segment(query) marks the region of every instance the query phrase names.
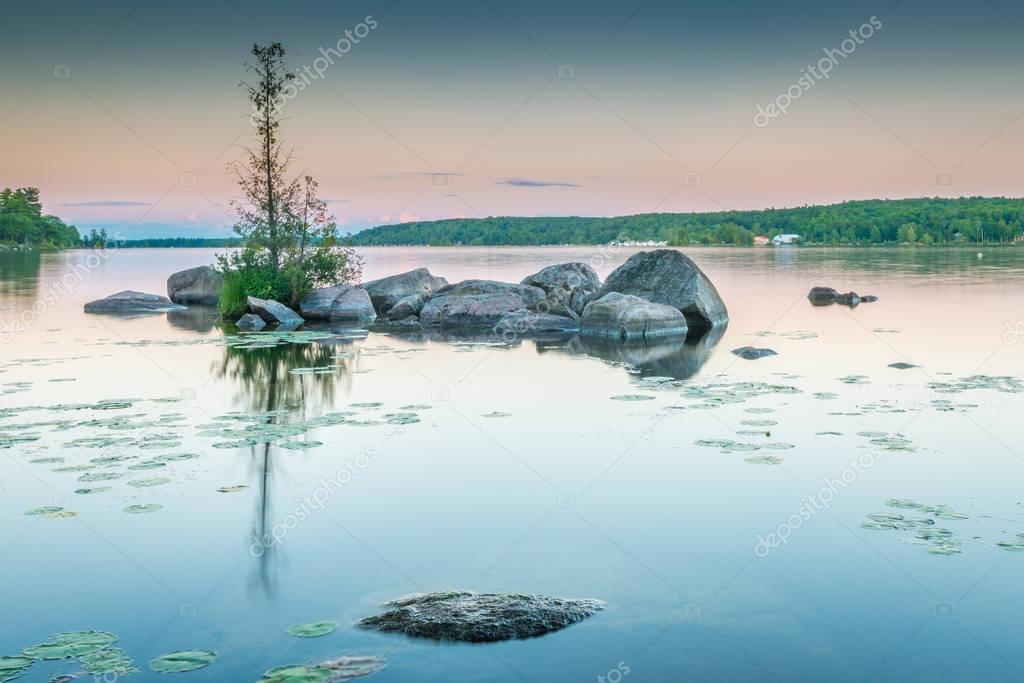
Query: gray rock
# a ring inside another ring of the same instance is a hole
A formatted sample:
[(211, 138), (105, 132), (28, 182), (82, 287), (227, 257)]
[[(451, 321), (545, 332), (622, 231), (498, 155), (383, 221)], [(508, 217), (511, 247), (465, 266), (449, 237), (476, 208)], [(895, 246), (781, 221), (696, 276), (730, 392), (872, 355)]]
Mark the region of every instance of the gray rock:
[(835, 289), (828, 287), (813, 287), (808, 294), (808, 298), (814, 306), (824, 306), (834, 304), (839, 294)]
[(595, 298), (600, 298), (609, 293), (616, 292), (643, 298), (653, 303), (671, 306), (683, 312), (690, 328), (704, 329), (728, 323), (728, 311), (715, 287), (699, 267), (690, 259), (677, 250), (661, 249), (635, 254), (609, 276)]
[(187, 307), (172, 303), (168, 298), (158, 295), (126, 290), (111, 295), (105, 298), (86, 303), (83, 310), (87, 313), (134, 315), (152, 313), (159, 313), (179, 310), (183, 310)]
[(532, 335), (579, 330), (579, 320), (568, 317), (519, 309), (503, 316), (495, 326), (495, 330), (504, 337), (513, 336), (528, 337)]
[(258, 316), (268, 323), (278, 323), (285, 325), (296, 327), (302, 324), (304, 320), (290, 308), (276, 301), (260, 299), (249, 296), (247, 300), (250, 312)]
[(400, 300), (392, 307), (388, 311), (386, 315), (387, 319), (396, 321), (404, 319), (410, 316), (418, 316), (429, 295), (429, 294), (418, 292), (405, 297)]
[(362, 629), (401, 633), (410, 636), (444, 641), (489, 642), (536, 637), (559, 630), (583, 620), (605, 607), (603, 601), (588, 599), (569, 599), (532, 595), (506, 594), (482, 594), (460, 591), (413, 595), (386, 603), (381, 607), (390, 608), (382, 614), (362, 619), (356, 625)]
[(168, 278), (167, 283), (168, 296), (172, 302), (181, 304), (218, 305), (224, 281), (222, 276), (209, 266), (200, 266), (175, 273)]
[(308, 320), (348, 321), (369, 321), (377, 317), (368, 292), (363, 288), (345, 284), (330, 287), (315, 289), (300, 301), (299, 308), (302, 317)]
[[(564, 307), (579, 316), (587, 304), (601, 288), (601, 282), (594, 270), (587, 263), (571, 262), (547, 267), (538, 272), (523, 279), (520, 284), (538, 287), (543, 290), (550, 305)], [(563, 314), (553, 309), (548, 311), (557, 315)]]
[(907, 362), (897, 362), (887, 365), (891, 368), (903, 370), (916, 368), (920, 366)]
[(483, 280), (467, 280), (441, 289), (430, 296), (420, 311), (420, 322), (430, 325), (455, 326), (473, 326), (494, 325), (507, 314), (520, 309), (535, 309), (545, 298), (544, 291), (536, 287)]
[(857, 307), (861, 301), (860, 297), (854, 292), (847, 292), (849, 293), (839, 294), (836, 298), (835, 303), (853, 308)]
[(428, 295), (448, 285), (446, 278), (432, 276), (427, 268), (420, 268), (412, 271), (368, 282), (362, 285), (369, 294), (373, 305), (379, 315), (383, 316), (401, 300), (413, 294), (423, 294)]
[(624, 340), (647, 339), (669, 336), (686, 336), (688, 329), (687, 320), (680, 310), (671, 306), (651, 302), (632, 295), (611, 292), (594, 301), (589, 302), (584, 310), (581, 322), (581, 334), (585, 335)]
[(766, 357), (778, 355), (777, 352), (771, 349), (746, 346), (747, 347), (741, 347), (733, 350), (732, 353), (746, 360), (755, 360)]
[(237, 328), (241, 330), (252, 331), (258, 331), (263, 329), (266, 324), (264, 320), (256, 314), (248, 313), (244, 315), (235, 323)]

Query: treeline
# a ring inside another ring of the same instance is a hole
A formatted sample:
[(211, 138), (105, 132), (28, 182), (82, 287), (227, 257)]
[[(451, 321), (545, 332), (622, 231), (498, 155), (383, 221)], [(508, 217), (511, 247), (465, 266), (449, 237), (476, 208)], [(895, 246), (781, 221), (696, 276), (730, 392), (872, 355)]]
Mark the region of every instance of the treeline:
[(28, 187), (14, 190), (7, 188), (0, 190), (0, 243), (22, 248), (41, 249), (58, 249), (80, 246), (80, 237), (76, 227), (67, 225), (57, 216), (43, 214), (40, 199), (40, 191), (36, 188)]
[(354, 246), (426, 245), (435, 246), (472, 245), (524, 245), (603, 244), (613, 241), (663, 241), (675, 246), (696, 245), (751, 245), (757, 236), (773, 237), (780, 234), (797, 234), (804, 243), (834, 245), (905, 244), (942, 245), (979, 242), (1008, 242), (1021, 235), (1024, 224), (1024, 199), (971, 197), (955, 199), (920, 199), (853, 201), (834, 205), (748, 211), (679, 214), (663, 213), (608, 218), (598, 217), (490, 217), (482, 219), (455, 219), (375, 227), (351, 236)]
[(240, 245), (240, 240), (233, 238), (189, 238), (180, 237), (176, 238), (158, 238), (127, 240), (115, 241), (116, 246), (120, 248), (209, 248), (232, 247)]

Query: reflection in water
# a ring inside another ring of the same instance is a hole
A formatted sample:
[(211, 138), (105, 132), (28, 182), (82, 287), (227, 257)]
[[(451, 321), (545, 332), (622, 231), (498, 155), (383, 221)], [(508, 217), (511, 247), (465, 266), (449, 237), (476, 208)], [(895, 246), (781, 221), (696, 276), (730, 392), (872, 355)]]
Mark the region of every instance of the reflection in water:
[[(257, 415), (264, 424), (284, 425), (306, 419), (310, 414), (321, 414), (324, 406), (332, 403), (339, 381), (351, 382), (351, 361), (339, 346), (347, 342), (333, 343), (284, 344), (267, 348), (225, 348), (224, 357), (215, 371), (218, 377), (229, 379), (239, 390), (235, 402), (246, 414)], [(277, 451), (269, 440), (251, 446), (250, 456), (257, 492), (257, 502), (251, 530), (245, 546), (257, 559), (254, 572), (250, 579), (250, 589), (260, 591), (268, 598), (275, 597), (277, 586), (278, 543), (273, 542), (274, 527), (277, 521), (273, 514), (272, 497)], [(331, 374), (296, 374), (289, 371), (294, 369), (333, 366), (337, 372)]]
[(39, 275), (41, 264), (40, 254), (36, 252), (10, 252), (0, 251), (0, 305), (8, 300), (14, 302), (36, 299), (39, 286)]
[(185, 310), (172, 310), (167, 312), (166, 317), (169, 324), (173, 327), (184, 330), (207, 333), (220, 325), (222, 321), (219, 311), (216, 307), (206, 306), (190, 306)]
[(575, 336), (564, 344), (536, 344), (539, 352), (560, 352), (572, 355), (588, 355), (617, 365), (626, 364), (635, 369), (641, 377), (671, 377), (678, 380), (687, 379), (697, 374), (725, 333), (727, 327), (721, 326), (695, 338), (687, 338), (685, 342), (675, 339), (623, 342), (599, 338)]

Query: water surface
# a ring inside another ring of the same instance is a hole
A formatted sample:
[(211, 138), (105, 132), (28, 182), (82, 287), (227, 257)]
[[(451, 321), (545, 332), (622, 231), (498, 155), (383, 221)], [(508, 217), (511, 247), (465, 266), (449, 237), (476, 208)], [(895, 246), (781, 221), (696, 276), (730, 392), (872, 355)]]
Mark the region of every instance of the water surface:
[[(142, 670), (128, 680), (158, 680), (145, 663), (163, 653), (186, 649), (216, 650), (214, 665), (179, 677), (191, 681), (255, 681), (268, 668), (352, 654), (388, 659), (376, 681), (593, 681), (617, 669), (626, 680), (920, 680), (1007, 681), (1024, 679), (1019, 637), (1024, 555), (996, 545), (1023, 532), (1024, 257), (1019, 249), (965, 250), (696, 249), (688, 252), (714, 280), (732, 314), (726, 331), (678, 349), (599, 347), (573, 339), (496, 343), (450, 338), (405, 338), (349, 329), (272, 348), (244, 348), (205, 311), (124, 319), (83, 314), (82, 303), (125, 288), (162, 293), (167, 274), (213, 260), (213, 250), (127, 250), (109, 253), (0, 254), (0, 440), (0, 581), (5, 588), (0, 655), (11, 655), (60, 631), (94, 629), (113, 632)], [(524, 592), (604, 599), (609, 608), (581, 624), (540, 639), (480, 646), (442, 645), (356, 630), (351, 625), (388, 598), (442, 588)], [(604, 276), (636, 250), (597, 248), (365, 249), (367, 280), (425, 265), (452, 281), (472, 277), (516, 281), (548, 264), (582, 259)], [(919, 519), (937, 514), (885, 505), (894, 498), (955, 511), (934, 521), (951, 532), (955, 555), (929, 553), (937, 544), (908, 529), (864, 529), (865, 515), (883, 513)], [(882, 301), (856, 308), (813, 308), (804, 297), (814, 284), (878, 295)], [(215, 432), (256, 423), (295, 432), (249, 445)], [(322, 618), (339, 622), (338, 632), (321, 638), (293, 639), (285, 629)], [(77, 670), (72, 661), (34, 665), (26, 681)], [(773, 348), (780, 355), (751, 362), (729, 352), (743, 345)], [(64, 520), (22, 514), (46, 505), (78, 512)], [(126, 514), (126, 506), (162, 505), (149, 514)]]

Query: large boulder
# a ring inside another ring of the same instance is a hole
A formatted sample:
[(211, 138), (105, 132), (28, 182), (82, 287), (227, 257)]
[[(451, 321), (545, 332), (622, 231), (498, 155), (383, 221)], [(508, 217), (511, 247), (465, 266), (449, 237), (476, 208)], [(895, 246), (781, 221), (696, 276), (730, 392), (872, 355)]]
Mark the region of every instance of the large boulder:
[(715, 287), (699, 267), (679, 251), (668, 249), (636, 253), (609, 275), (595, 299), (613, 292), (639, 297), (654, 303), (671, 306), (681, 311), (691, 329), (704, 329), (728, 323), (728, 311)]
[(601, 283), (595, 271), (587, 263), (571, 262), (547, 267), (538, 272), (523, 279), (520, 284), (538, 287), (544, 291), (549, 304), (565, 307), (577, 315), (581, 315), (585, 306), (601, 288)]
[(357, 626), (364, 629), (400, 633), (410, 636), (444, 641), (489, 642), (536, 637), (559, 630), (588, 618), (605, 606), (602, 601), (590, 599), (570, 599), (533, 595), (507, 594), (482, 594), (463, 590), (413, 595), (384, 603), (385, 613), (359, 620)]
[(217, 305), (219, 303), (224, 281), (222, 276), (209, 266), (200, 266), (175, 273), (168, 278), (167, 283), (168, 298), (175, 303), (182, 304)]
[(386, 317), (390, 320), (395, 321), (399, 321), (412, 316), (418, 316), (430, 294), (419, 292), (405, 297), (400, 300), (392, 307), (387, 312)]
[(587, 304), (583, 313), (580, 330), (583, 335), (623, 340), (648, 339), (670, 336), (686, 336), (688, 330), (687, 319), (676, 307), (651, 302), (632, 295), (611, 292)]
[(427, 268), (420, 268), (415, 270), (368, 282), (362, 285), (368, 292), (374, 307), (379, 315), (383, 316), (402, 299), (414, 294), (423, 294), (428, 296), (432, 293), (448, 285), (446, 278), (432, 276)]
[(173, 303), (166, 297), (129, 290), (125, 290), (111, 295), (105, 298), (86, 303), (83, 310), (87, 313), (126, 315), (134, 315), (150, 313), (159, 313), (179, 310), (183, 310), (187, 307)]
[(368, 293), (364, 288), (343, 284), (335, 286), (313, 290), (299, 303), (299, 310), (302, 316), (306, 319), (337, 321), (350, 321), (361, 322), (376, 319), (376, 313)]
[(520, 309), (534, 310), (545, 298), (544, 291), (536, 287), (483, 280), (469, 280), (444, 287), (430, 296), (420, 311), (420, 319), (423, 324), (449, 326), (473, 326), (494, 325), (507, 314)]
[(287, 326), (296, 326), (301, 325), (304, 321), (302, 317), (286, 306), (274, 300), (267, 300), (249, 296), (247, 299), (249, 311), (258, 316), (268, 323), (277, 323)]

